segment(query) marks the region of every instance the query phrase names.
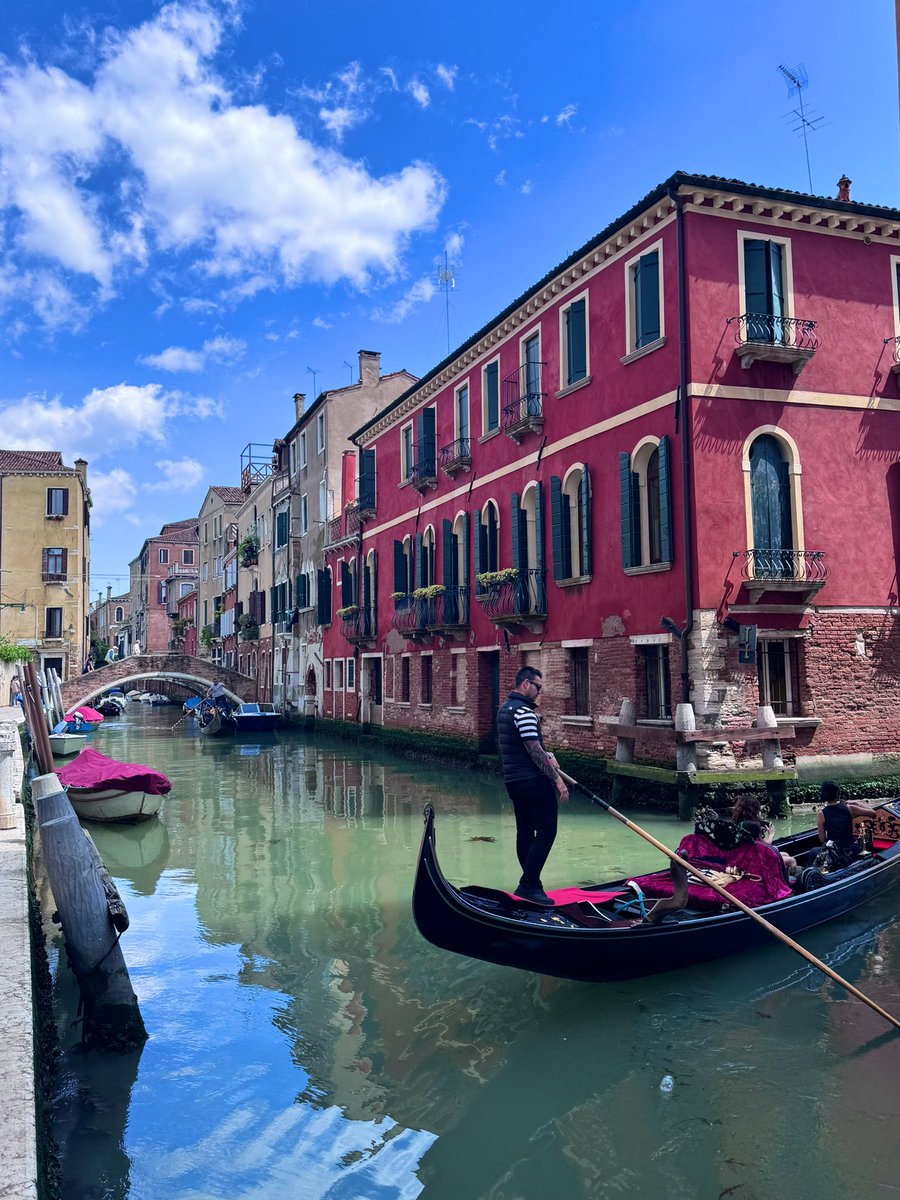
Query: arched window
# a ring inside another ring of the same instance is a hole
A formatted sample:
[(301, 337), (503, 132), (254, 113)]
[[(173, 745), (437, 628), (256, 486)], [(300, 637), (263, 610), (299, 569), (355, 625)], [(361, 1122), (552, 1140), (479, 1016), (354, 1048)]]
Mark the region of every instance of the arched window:
[(632, 569), (669, 565), (672, 561), (671, 480), (669, 437), (659, 439), (649, 437), (642, 440), (631, 455), (620, 454), (620, 481), (622, 553), (623, 568)]
[(744, 473), (747, 520), (748, 573), (751, 578), (792, 578), (797, 573), (800, 552), (804, 550), (799, 458), (796, 445), (789, 435), (773, 426), (762, 426), (752, 432), (744, 443), (742, 463)]
[(115, 616), (114, 618), (116, 622), (122, 622), (124, 618), (124, 608), (121, 606), (117, 606), (115, 610)]
[(511, 520), (512, 564), (518, 571), (515, 601), (517, 613), (546, 613), (546, 599), (544, 559), (543, 512), (542, 486), (540, 482), (531, 482), (524, 489), (521, 500), (514, 492), (511, 497)]
[(368, 553), (365, 561), (362, 596), (362, 622), (361, 631), (369, 636), (374, 636), (376, 629), (377, 583), (376, 568), (376, 551), (372, 548)]
[(476, 581), (479, 574), (497, 571), (499, 567), (499, 513), (496, 502), (490, 498), (480, 510), (476, 510), (474, 516), (475, 535), (474, 548), (476, 583), (476, 591), (481, 592), (485, 589)]
[(435, 569), (435, 531), (433, 526), (429, 525), (418, 540), (418, 564), (416, 585), (420, 588), (432, 586), (436, 582)]
[(556, 581), (564, 581), (587, 578), (591, 573), (591, 495), (587, 467), (576, 463), (563, 478), (551, 476), (551, 542), (553, 550), (553, 574)]

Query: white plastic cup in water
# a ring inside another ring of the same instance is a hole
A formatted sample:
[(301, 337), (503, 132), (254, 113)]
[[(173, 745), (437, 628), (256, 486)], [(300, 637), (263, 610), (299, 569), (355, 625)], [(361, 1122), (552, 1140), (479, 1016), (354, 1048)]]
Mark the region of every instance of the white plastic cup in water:
[(660, 1092), (664, 1094), (671, 1094), (674, 1088), (674, 1080), (672, 1076), (667, 1074), (662, 1079), (660, 1083)]

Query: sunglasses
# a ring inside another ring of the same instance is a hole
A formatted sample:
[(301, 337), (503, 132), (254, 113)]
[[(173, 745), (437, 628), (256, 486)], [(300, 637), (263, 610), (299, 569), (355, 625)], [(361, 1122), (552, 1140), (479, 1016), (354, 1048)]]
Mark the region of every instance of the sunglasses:
[(534, 680), (530, 680), (529, 682), (537, 691), (541, 691), (543, 686), (542, 683), (537, 682)]

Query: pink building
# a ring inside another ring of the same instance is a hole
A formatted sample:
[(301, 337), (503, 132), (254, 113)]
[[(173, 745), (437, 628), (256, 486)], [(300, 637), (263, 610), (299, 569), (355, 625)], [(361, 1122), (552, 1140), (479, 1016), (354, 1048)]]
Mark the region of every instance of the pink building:
[(131, 605), (134, 631), (132, 646), (137, 645), (141, 652), (166, 652), (172, 637), (170, 623), (169, 589), (174, 567), (189, 568), (188, 579), (195, 579), (199, 545), (197, 518), (164, 524), (158, 535), (145, 540), (138, 556), (130, 563), (131, 579)]
[[(473, 746), (492, 747), (494, 713), (520, 664), (539, 665), (545, 674), (543, 713), (548, 744), (610, 759), (616, 742), (607, 725), (626, 697), (637, 705), (637, 760), (674, 765), (674, 739), (663, 734), (680, 700), (692, 704), (698, 727), (746, 728), (762, 703), (772, 706), (781, 726), (787, 777), (895, 771), (900, 730), (897, 554), (900, 547), (900, 299), (900, 212), (852, 202), (846, 180), (839, 200), (755, 187), (732, 180), (677, 174), (548, 274), (353, 436), (359, 455), (345, 480), (352, 520), (328, 549), (318, 597), (324, 641), (325, 716), (441, 732)], [(700, 772), (758, 765), (759, 745), (724, 739), (700, 745)]]

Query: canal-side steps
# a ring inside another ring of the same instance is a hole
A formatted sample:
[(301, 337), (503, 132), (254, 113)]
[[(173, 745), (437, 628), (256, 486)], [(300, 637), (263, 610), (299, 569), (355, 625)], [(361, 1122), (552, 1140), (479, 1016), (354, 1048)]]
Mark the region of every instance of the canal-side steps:
[(0, 1178), (3, 1196), (13, 1200), (37, 1200), (37, 1173), (31, 959), (29, 932), (25, 812), (20, 802), (24, 770), (19, 730), (23, 717), (19, 708), (0, 707), (0, 965), (0, 999), (4, 1027), (0, 1060), (0, 1131)]

